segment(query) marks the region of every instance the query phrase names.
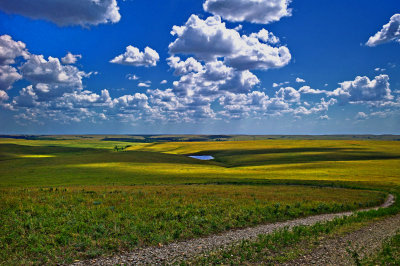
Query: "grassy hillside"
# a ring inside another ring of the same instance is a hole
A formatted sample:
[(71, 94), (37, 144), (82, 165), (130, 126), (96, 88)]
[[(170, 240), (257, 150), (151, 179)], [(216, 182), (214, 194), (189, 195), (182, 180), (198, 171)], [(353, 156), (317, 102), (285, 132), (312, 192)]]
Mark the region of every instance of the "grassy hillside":
[[(38, 140), (0, 139), (0, 166), (1, 186), (34, 186), (99, 185), (166, 184), (199, 183), (265, 180), (277, 179), (292, 180), (310, 180), (359, 181), (381, 185), (398, 185), (400, 181), (400, 141), (354, 141), (332, 140), (278, 140), (219, 142), (188, 142), (142, 143), (110, 142), (89, 139), (69, 140)], [(185, 156), (189, 154), (214, 155), (215, 161), (201, 161)], [(126, 151), (113, 152), (115, 146), (124, 147), (129, 146)]]
[[(167, 243), (171, 241), (205, 235), (235, 228), (321, 213), (351, 210), (381, 203), (388, 191), (397, 194), (400, 181), (400, 141), (336, 140), (281, 140), (186, 142), (160, 142), (146, 143), (102, 140), (105, 138), (76, 136), (69, 138), (4, 138), (0, 139), (0, 232), (0, 263), (64, 263), (79, 259), (129, 250), (142, 246)], [(193, 155), (214, 155), (215, 161), (200, 161), (186, 156)], [(365, 188), (363, 190), (325, 187), (333, 185), (339, 187)], [(285, 184), (305, 184), (314, 186), (281, 186)]]

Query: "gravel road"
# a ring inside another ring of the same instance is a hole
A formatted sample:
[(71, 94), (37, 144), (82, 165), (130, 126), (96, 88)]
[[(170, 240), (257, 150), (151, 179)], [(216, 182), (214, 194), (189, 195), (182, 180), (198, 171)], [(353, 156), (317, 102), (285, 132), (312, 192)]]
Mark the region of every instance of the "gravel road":
[[(301, 225), (312, 225), (318, 222), (326, 222), (338, 217), (350, 216), (355, 212), (344, 212), (342, 213), (317, 215), (288, 221), (261, 225), (254, 227), (230, 231), (215, 235), (173, 243), (159, 247), (151, 247), (140, 249), (127, 253), (105, 258), (101, 258), (73, 263), (76, 265), (145, 265), (149, 264), (154, 265), (160, 265), (169, 264), (192, 258), (200, 254), (217, 249), (221, 249), (241, 240), (247, 240), (256, 239), (259, 234), (269, 234), (279, 229), (286, 227), (290, 228)], [(393, 195), (389, 195), (384, 204), (378, 207), (361, 210), (358, 211), (367, 211), (369, 210), (388, 207), (394, 203), (394, 199)], [(297, 262), (301, 265), (301, 261)]]
[(400, 229), (400, 214), (369, 225), (361, 229), (348, 234), (342, 237), (334, 238), (324, 241), (316, 248), (312, 250), (312, 252), (293, 261), (283, 264), (284, 265), (356, 265), (355, 261), (347, 250), (349, 249), (356, 252), (360, 259), (367, 257), (377, 252), (381, 247), (383, 241), (395, 235)]

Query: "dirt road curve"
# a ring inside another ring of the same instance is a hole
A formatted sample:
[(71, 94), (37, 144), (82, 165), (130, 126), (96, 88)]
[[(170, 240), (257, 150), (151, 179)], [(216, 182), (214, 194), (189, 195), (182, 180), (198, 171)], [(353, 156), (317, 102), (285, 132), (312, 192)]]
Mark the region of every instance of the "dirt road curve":
[(347, 250), (355, 251), (359, 258), (361, 259), (366, 256), (373, 254), (379, 250), (383, 241), (384, 240), (389, 238), (395, 234), (400, 230), (400, 214), (372, 224), (342, 237), (325, 240), (315, 249), (311, 253), (293, 261), (283, 264), (284, 265), (355, 265), (355, 260)]
[[(327, 214), (319, 215), (288, 221), (270, 224), (261, 225), (254, 227), (237, 230), (228, 231), (223, 233), (202, 238), (193, 239), (186, 241), (172, 243), (161, 247), (150, 247), (138, 250), (128, 253), (106, 258), (98, 258), (92, 260), (77, 262), (73, 265), (138, 265), (149, 264), (153, 265), (162, 264), (168, 264), (192, 258), (202, 253), (217, 249), (218, 248), (223, 248), (236, 242), (243, 240), (255, 239), (259, 234), (269, 234), (278, 229), (286, 227), (290, 228), (301, 225), (312, 225), (318, 222), (324, 222), (332, 220), (335, 218), (352, 215), (355, 212), (343, 212), (345, 213)], [(359, 211), (367, 211), (369, 210), (388, 207), (394, 203), (394, 196), (390, 194), (384, 204), (378, 207), (361, 210)], [(306, 257), (296, 262), (298, 264), (310, 264), (305, 261), (310, 261), (314, 258), (313, 253), (310, 258)], [(398, 220), (391, 218), (398, 225), (400, 225), (400, 216), (396, 216)], [(363, 232), (359, 232), (360, 236), (356, 234), (354, 237), (362, 238)], [(372, 227), (371, 230), (380, 231), (379, 227)], [(324, 253), (324, 247), (321, 247), (320, 254)], [(321, 264), (319, 261), (315, 264)]]

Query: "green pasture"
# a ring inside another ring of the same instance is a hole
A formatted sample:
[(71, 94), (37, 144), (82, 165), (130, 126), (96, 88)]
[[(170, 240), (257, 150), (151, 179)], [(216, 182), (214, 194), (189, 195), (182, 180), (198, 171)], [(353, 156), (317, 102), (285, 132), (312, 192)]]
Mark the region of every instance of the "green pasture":
[[(83, 259), (130, 250), (143, 246), (164, 244), (172, 241), (202, 236), (235, 228), (317, 214), (350, 210), (376, 205), (382, 202), (389, 191), (395, 194), (399, 192), (400, 178), (400, 142), (376, 140), (296, 140), (290, 139), (196, 142), (159, 142), (143, 143), (105, 140), (101, 137), (63, 137), (57, 138), (30, 139), (0, 138), (0, 257), (0, 264), (18, 264), (69, 263), (76, 259)], [(187, 157), (189, 155), (213, 155), (215, 160), (203, 161)]]
[(373, 206), (383, 202), (385, 197), (384, 193), (361, 190), (288, 186), (241, 186), (227, 185), (223, 186), (213, 185), (164, 185), (162, 186), (97, 187), (44, 189), (0, 189), (0, 218), (2, 222), (0, 233), (0, 260), (6, 264), (53, 263), (70, 263), (74, 259), (82, 259), (121, 252), (143, 246), (163, 244), (180, 239), (187, 239), (236, 228), (317, 214), (344, 211)]
[[(397, 186), (400, 182), (400, 142), (396, 141), (294, 140), (231, 141), (225, 142), (174, 142), (152, 143), (136, 143), (105, 141), (96, 139), (47, 140), (0, 139), (0, 186), (45, 186), (90, 185), (176, 184), (197, 183), (232, 182), (279, 179), (280, 180), (305, 180), (359, 182), (383, 186)], [(216, 159), (211, 161), (201, 161), (187, 157), (188, 154), (211, 155)], [(122, 147), (130, 146), (124, 151), (117, 152), (113, 150), (115, 146)]]

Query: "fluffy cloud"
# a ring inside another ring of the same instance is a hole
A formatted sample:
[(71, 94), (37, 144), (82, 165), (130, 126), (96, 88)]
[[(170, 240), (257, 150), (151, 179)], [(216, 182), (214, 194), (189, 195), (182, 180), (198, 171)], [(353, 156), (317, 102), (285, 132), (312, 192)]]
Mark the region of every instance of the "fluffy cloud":
[(174, 74), (179, 76), (181, 75), (185, 75), (191, 72), (200, 72), (202, 69), (202, 64), (192, 57), (189, 58), (184, 61), (183, 61), (178, 57), (172, 56), (167, 59), (168, 63), (170, 67), (175, 69)]
[(302, 94), (312, 94), (316, 95), (320, 94), (324, 94), (329, 97), (334, 97), (340, 100), (342, 104), (350, 102), (351, 103), (358, 103), (367, 102), (374, 105), (379, 104), (388, 104), (393, 98), (392, 93), (390, 88), (389, 77), (390, 76), (382, 74), (377, 76), (372, 80), (365, 76), (357, 76), (354, 81), (347, 81), (339, 83), (340, 87), (333, 91), (314, 89), (308, 86), (301, 87), (298, 91)]
[(7, 35), (1, 35), (0, 38), (0, 65), (10, 64), (14, 64), (15, 62), (15, 58), (20, 57), (28, 58), (29, 54), (24, 43), (20, 41), (16, 41), (12, 40), (11, 36)]
[(71, 65), (62, 65), (58, 58), (50, 57), (46, 60), (42, 55), (31, 55), (29, 59), (20, 67), (20, 72), (25, 80), (32, 82), (34, 92), (38, 97), (38, 101), (44, 101), (61, 96), (65, 93), (70, 93), (82, 90), (82, 78), (91, 76), (91, 73), (86, 73)]
[(0, 89), (2, 90), (6, 90), (11, 88), (13, 83), (16, 81), (21, 79), (22, 77), (17, 71), (17, 69), (11, 66), (7, 65), (0, 65)]
[(18, 14), (35, 19), (44, 19), (55, 23), (60, 26), (75, 25), (87, 26), (92, 25), (97, 25), (103, 23), (114, 23), (119, 22), (120, 18), (119, 8), (116, 0), (34, 0), (19, 0), (17, 1), (0, 1), (0, 9), (8, 13), (14, 14)]
[(12, 107), (17, 109), (20, 111), (18, 115), (15, 115), (16, 119), (29, 121), (37, 123), (43, 120), (50, 119), (53, 121), (64, 123), (76, 122), (80, 122), (84, 120), (91, 119), (89, 122), (96, 123), (107, 118), (103, 112), (107, 110), (111, 111), (113, 107), (113, 103), (108, 91), (104, 90), (101, 91), (101, 95), (88, 91), (75, 91), (71, 93), (65, 93), (61, 96), (49, 99), (49, 100), (41, 103), (34, 87), (31, 85), (20, 91), (19, 95), (13, 98)]
[(363, 112), (358, 112), (355, 117), (355, 119), (360, 120), (364, 120), (368, 118), (368, 115)]
[(243, 71), (234, 71), (228, 78), (223, 84), (222, 82), (220, 89), (228, 91), (237, 92), (243, 92), (248, 91), (256, 85), (260, 83), (259, 79), (254, 74), (247, 70)]
[(297, 83), (302, 83), (306, 82), (304, 79), (297, 77), (296, 80)]
[(164, 91), (157, 89), (155, 90), (147, 90), (148, 95), (149, 93), (150, 101), (153, 105), (158, 107), (160, 111), (166, 111), (177, 110), (182, 107), (183, 107), (182, 103), (180, 102), (178, 98), (172, 90), (173, 89), (168, 89)]
[[(233, 118), (239, 118), (254, 115), (258, 112), (274, 114), (289, 110), (289, 101), (294, 102), (301, 97), (298, 92), (287, 91), (283, 96), (270, 99), (263, 92), (251, 91), (261, 81), (249, 70), (254, 69), (267, 69), (281, 67), (289, 63), (291, 56), (289, 51), (285, 46), (277, 47), (270, 46), (279, 43), (279, 39), (271, 33), (264, 29), (248, 36), (239, 34), (240, 27), (233, 29), (228, 29), (219, 16), (210, 17), (204, 20), (193, 14), (183, 26), (174, 26), (171, 33), (178, 38), (168, 46), (172, 56), (166, 60), (176, 75), (181, 77), (173, 83), (173, 87), (163, 92), (158, 90), (151, 92), (150, 101), (155, 112), (161, 116), (183, 121), (188, 121), (193, 118), (214, 118), (218, 116)], [(214, 102), (219, 102), (223, 109), (215, 113), (211, 107)], [(194, 55), (183, 60), (175, 54)]]
[(22, 77), (18, 72), (16, 68), (11, 65), (16, 63), (15, 59), (22, 56), (25, 60), (29, 57), (29, 53), (26, 48), (26, 46), (23, 42), (19, 41), (15, 41), (8, 35), (1, 35), (0, 38), (0, 89), (5, 90), (10, 89), (15, 81), (20, 80)]
[(74, 66), (62, 65), (59, 59), (50, 56), (47, 60), (41, 55), (31, 55), (27, 62), (23, 64), (20, 68), (20, 70), (24, 78), (25, 79), (35, 84), (66, 85), (73, 87), (82, 87), (82, 78), (87, 74)]
[(246, 117), (255, 112), (261, 113), (262, 114), (267, 111), (274, 99), (270, 99), (264, 92), (254, 91), (247, 94), (237, 94), (228, 92), (222, 96), (219, 100), (220, 105), (223, 106), (224, 110), (221, 114), (227, 117), (237, 119), (244, 117)]
[(151, 83), (150, 81), (145, 81), (147, 82), (140, 82), (138, 85), (138, 87), (147, 87), (145, 88), (150, 87)]
[[(30, 54), (27, 50), (24, 43), (15, 41), (8, 35), (0, 36), (0, 73), (1, 107), (16, 111), (26, 111), (16, 116), (37, 121), (40, 116), (54, 117), (56, 110), (68, 108), (71, 110), (73, 103), (67, 99), (71, 98), (68, 94), (82, 95), (88, 92), (81, 92), (82, 88), (82, 78), (90, 76), (92, 73), (86, 73), (73, 66), (63, 65), (58, 58), (50, 57), (46, 59), (41, 55)], [(13, 83), (19, 79), (24, 79), (32, 84), (20, 90), (18, 95), (8, 102), (9, 97), (3, 90), (10, 89)], [(11, 65), (16, 64), (17, 57), (21, 57), (24, 59), (18, 69)], [(72, 59), (67, 55), (66, 60)]]
[(150, 101), (152, 109), (151, 114), (153, 118), (159, 119), (163, 121), (172, 121), (181, 122), (183, 121), (188, 122), (194, 119), (215, 118), (215, 113), (211, 108), (209, 99), (205, 97), (199, 95), (195, 95), (191, 97), (180, 97), (176, 95), (172, 89), (168, 89), (164, 91), (158, 89), (154, 90), (148, 90), (147, 92), (150, 97)]
[(0, 102), (7, 101), (9, 98), (8, 94), (6, 92), (2, 90), (0, 90)]
[(329, 107), (330, 106), (335, 105), (338, 101), (336, 99), (332, 98), (327, 101), (323, 98), (322, 98), (320, 103), (318, 103), (313, 107), (310, 110), (313, 112), (317, 112), (328, 111)]
[(236, 22), (248, 21), (253, 23), (266, 24), (273, 22), (278, 21), (283, 17), (291, 15), (291, 9), (287, 8), (291, 1), (292, 0), (206, 0), (203, 6), (204, 10), (213, 14), (218, 15), (229, 21)]
[(399, 42), (400, 44), (400, 14), (396, 14), (391, 17), (389, 23), (385, 24), (382, 29), (373, 36), (370, 37), (366, 44), (368, 46), (373, 47), (378, 45), (381, 44), (393, 41)]
[(62, 58), (61, 59), (62, 63), (67, 64), (74, 64), (78, 61), (77, 60), (82, 58), (82, 55), (75, 55), (69, 52)]
[[(287, 89), (285, 90), (280, 90), (273, 98), (269, 98), (264, 92), (254, 91), (246, 94), (240, 93), (232, 93), (228, 92), (219, 98), (219, 103), (223, 108), (224, 110), (220, 112), (220, 115), (233, 119), (238, 119), (250, 116), (254, 117), (273, 116), (287, 114), (292, 114), (298, 117), (302, 115), (308, 115), (328, 112), (329, 107), (337, 103), (337, 99), (331, 99), (327, 101), (323, 98), (318, 102), (312, 106), (307, 103), (308, 110), (305, 106), (300, 106), (299, 99), (300, 95), (296, 93), (294, 89)], [(321, 117), (327, 117), (327, 115), (321, 115)]]
[(150, 108), (148, 104), (148, 97), (146, 94), (140, 93), (136, 93), (133, 95), (125, 95), (120, 97), (113, 100), (113, 106), (118, 109), (122, 110), (138, 110), (145, 111), (145, 110)]
[(38, 97), (35, 92), (32, 85), (30, 85), (24, 88), (20, 91), (18, 96), (14, 97), (13, 104), (19, 107), (34, 107), (38, 105)]
[[(208, 62), (196, 72), (190, 72), (180, 77), (180, 80), (173, 83), (175, 92), (179, 95), (186, 96), (200, 95), (205, 96), (218, 95), (220, 91), (241, 92), (247, 92), (260, 82), (258, 78), (248, 70), (244, 71), (240, 71), (226, 65), (221, 61), (211, 61), (213, 62)], [(180, 66), (179, 62), (175, 65)]]
[(241, 35), (234, 29), (228, 29), (219, 16), (210, 17), (205, 20), (200, 19), (197, 15), (192, 15), (184, 26), (174, 26), (171, 33), (177, 36), (177, 39), (169, 45), (169, 51), (173, 54), (191, 54), (202, 60), (209, 61), (213, 61), (220, 57), (224, 57), (227, 64), (241, 70), (279, 68), (288, 64), (291, 59), (291, 55), (288, 48), (284, 46), (274, 47), (265, 42), (265, 32), (261, 31), (257, 34), (253, 34), (249, 36)]
[(332, 92), (331, 95), (339, 97), (340, 100), (347, 102), (362, 102), (385, 101), (392, 100), (393, 96), (391, 94), (389, 79), (388, 75), (380, 74), (382, 75), (377, 76), (372, 80), (365, 76), (357, 76), (354, 81), (347, 81), (340, 83), (341, 87)]
[(83, 108), (106, 107), (112, 107), (113, 103), (108, 91), (109, 90), (102, 90), (100, 95), (86, 90), (84, 91), (75, 91), (71, 93), (66, 93), (57, 101), (56, 108), (62, 108), (69, 107), (73, 109), (78, 108)]
[(167, 80), (163, 80), (159, 83), (161, 84), (165, 84), (169, 82)]
[(299, 102), (300, 100), (300, 94), (298, 91), (291, 87), (288, 87), (284, 88), (280, 88), (276, 93), (276, 97), (279, 98), (280, 98), (288, 102)]
[(257, 33), (253, 33), (249, 36), (254, 37), (255, 37), (261, 40), (266, 43), (277, 44), (280, 42), (279, 38), (275, 36), (272, 32), (268, 32), (267, 30), (263, 29), (262, 29)]
[(299, 90), (300, 93), (305, 94), (325, 94), (329, 95), (330, 93), (328, 91), (324, 90), (314, 89), (309, 86), (302, 86)]
[(237, 52), (240, 48), (237, 41), (241, 42), (241, 38), (239, 33), (233, 29), (227, 29), (224, 23), (221, 22), (221, 18), (218, 16), (210, 17), (205, 20), (200, 19), (197, 15), (192, 15), (188, 20), (184, 26), (173, 26), (172, 35), (177, 36), (177, 39), (169, 45), (169, 49), (172, 54), (193, 54), (200, 58), (209, 59), (213, 59), (217, 57), (227, 56)]
[(126, 65), (137, 66), (144, 66), (148, 67), (152, 66), (156, 66), (158, 61), (159, 61), (159, 54), (154, 50), (148, 47), (145, 48), (144, 52), (140, 52), (138, 48), (137, 48), (130, 45), (126, 47), (126, 52), (116, 57), (109, 62), (113, 63)]
[(227, 94), (245, 93), (249, 92), (252, 88), (260, 82), (257, 77), (248, 70), (240, 71), (228, 66), (222, 61), (211, 61), (202, 63), (193, 58), (182, 60), (178, 57), (170, 57), (168, 62), (172, 69), (174, 69), (176, 74), (180, 74), (180, 80), (173, 82), (173, 87), (164, 91), (156, 90), (146, 92), (150, 95), (150, 102), (154, 111), (152, 115), (157, 114), (165, 119), (169, 120), (190, 121), (193, 119), (214, 118), (218, 115), (211, 109), (211, 103), (223, 96)]
[(265, 70), (273, 68), (280, 68), (287, 65), (291, 59), (291, 55), (289, 50), (286, 46), (274, 47), (260, 41), (260, 39), (250, 36), (243, 35), (241, 39), (244, 42), (242, 48), (238, 52), (227, 57), (226, 59), (226, 63), (238, 69), (244, 70), (245, 69), (258, 69)]
[[(308, 109), (306, 107), (302, 106), (300, 106), (297, 108), (290, 110), (292, 112), (296, 115), (309, 115), (323, 112), (327, 112), (330, 106), (335, 105), (337, 102), (337, 100), (333, 98), (332, 98), (327, 101), (323, 98), (322, 98), (319, 103), (316, 103), (315, 105)], [(305, 104), (308, 108), (310, 104), (306, 103)]]

